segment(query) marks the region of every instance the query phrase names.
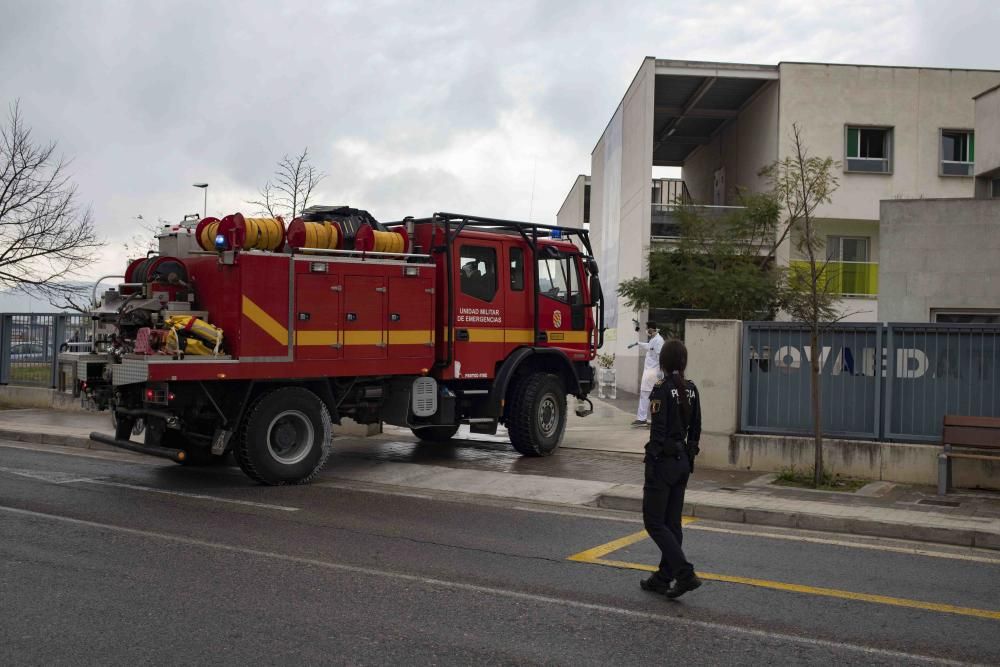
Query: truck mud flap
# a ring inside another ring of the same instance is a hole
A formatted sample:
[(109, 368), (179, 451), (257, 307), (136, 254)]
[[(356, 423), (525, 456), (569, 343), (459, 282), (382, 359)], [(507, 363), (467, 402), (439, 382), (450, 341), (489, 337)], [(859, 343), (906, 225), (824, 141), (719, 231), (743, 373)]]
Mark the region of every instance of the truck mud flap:
[(185, 461), (187, 457), (186, 451), (177, 449), (158, 446), (141, 444), (119, 439), (93, 431), (90, 435), (90, 439), (96, 442), (124, 449), (135, 452), (172, 460), (179, 463)]

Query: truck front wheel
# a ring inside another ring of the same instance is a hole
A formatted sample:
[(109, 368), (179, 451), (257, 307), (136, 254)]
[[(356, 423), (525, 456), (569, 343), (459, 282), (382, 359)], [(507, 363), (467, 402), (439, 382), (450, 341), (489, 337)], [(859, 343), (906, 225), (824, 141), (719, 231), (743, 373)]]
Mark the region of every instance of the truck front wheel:
[(261, 396), (252, 407), (244, 423), (240, 437), (234, 448), (236, 460), (243, 472), (256, 481), (270, 485), (299, 484), (307, 482), (320, 471), (332, 449), (332, 421), (325, 405), (312, 391), (299, 387), (283, 387)]
[(515, 386), (510, 399), (507, 426), (512, 445), (521, 454), (527, 456), (547, 456), (553, 453), (561, 441), (564, 434), (566, 423), (566, 395), (560, 378), (553, 374), (538, 373), (525, 377)]

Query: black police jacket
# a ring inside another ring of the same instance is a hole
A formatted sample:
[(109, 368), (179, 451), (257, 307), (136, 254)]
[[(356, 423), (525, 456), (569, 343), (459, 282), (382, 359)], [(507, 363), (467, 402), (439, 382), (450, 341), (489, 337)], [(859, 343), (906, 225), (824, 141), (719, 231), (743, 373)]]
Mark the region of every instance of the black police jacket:
[[(672, 376), (668, 376), (656, 383), (650, 395), (651, 437), (645, 448), (646, 453), (656, 458), (664, 456), (675, 457), (683, 453), (687, 454), (693, 468), (694, 458), (698, 454), (701, 429), (701, 417), (699, 392), (693, 382), (686, 381), (683, 388), (674, 385), (680, 381)], [(680, 407), (680, 401), (689, 401), (691, 407), (689, 420), (685, 424)]]

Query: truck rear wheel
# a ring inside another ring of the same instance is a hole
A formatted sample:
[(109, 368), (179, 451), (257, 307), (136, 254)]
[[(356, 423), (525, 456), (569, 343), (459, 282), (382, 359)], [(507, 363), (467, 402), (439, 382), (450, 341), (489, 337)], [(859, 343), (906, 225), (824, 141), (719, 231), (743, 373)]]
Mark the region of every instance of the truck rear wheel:
[(250, 409), (238, 441), (233, 448), (237, 462), (244, 473), (256, 481), (270, 485), (299, 484), (307, 482), (320, 471), (332, 449), (332, 421), (325, 405), (312, 391), (299, 387), (283, 387), (261, 396)]
[(553, 374), (539, 373), (527, 376), (518, 382), (510, 398), (507, 426), (512, 445), (521, 454), (527, 456), (547, 456), (553, 453), (561, 441), (564, 434), (566, 423), (566, 395), (560, 378)]
[(116, 410), (112, 408), (111, 413), (111, 419), (115, 432), (116, 439), (129, 440), (134, 435), (138, 435), (142, 433), (144, 429), (144, 422), (142, 418), (126, 415), (119, 416)]
[(445, 442), (451, 439), (456, 433), (459, 427), (458, 425), (441, 425), (437, 426), (428, 426), (417, 428), (410, 428), (414, 435), (423, 441), (432, 442)]

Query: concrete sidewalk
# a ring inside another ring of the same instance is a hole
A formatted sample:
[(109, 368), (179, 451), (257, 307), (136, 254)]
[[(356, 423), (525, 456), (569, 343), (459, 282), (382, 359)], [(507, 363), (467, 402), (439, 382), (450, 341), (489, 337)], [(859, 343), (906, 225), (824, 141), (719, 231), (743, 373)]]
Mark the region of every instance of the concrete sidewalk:
[[(628, 428), (632, 415), (613, 406), (595, 401), (596, 414), (585, 419), (571, 418), (563, 447), (552, 458), (526, 459), (513, 452), (503, 431), (494, 436), (472, 435), (464, 427), (450, 444), (419, 443), (406, 429), (387, 427), (384, 434), (366, 438), (339, 435), (335, 443), (335, 454), (316, 483), (351, 482), (386, 485), (399, 488), (461, 493), (639, 512), (641, 508), (642, 452), (649, 431)], [(917, 540), (1000, 550), (1000, 493), (959, 493), (938, 499), (933, 489), (874, 482), (856, 493), (836, 493), (781, 487), (770, 484), (774, 476), (745, 471), (726, 471), (698, 468), (688, 488), (686, 514), (701, 518), (744, 523)], [(89, 440), (90, 431), (111, 432), (108, 415), (28, 409), (24, 410), (0, 410), (0, 439), (100, 450), (112, 449)]]

